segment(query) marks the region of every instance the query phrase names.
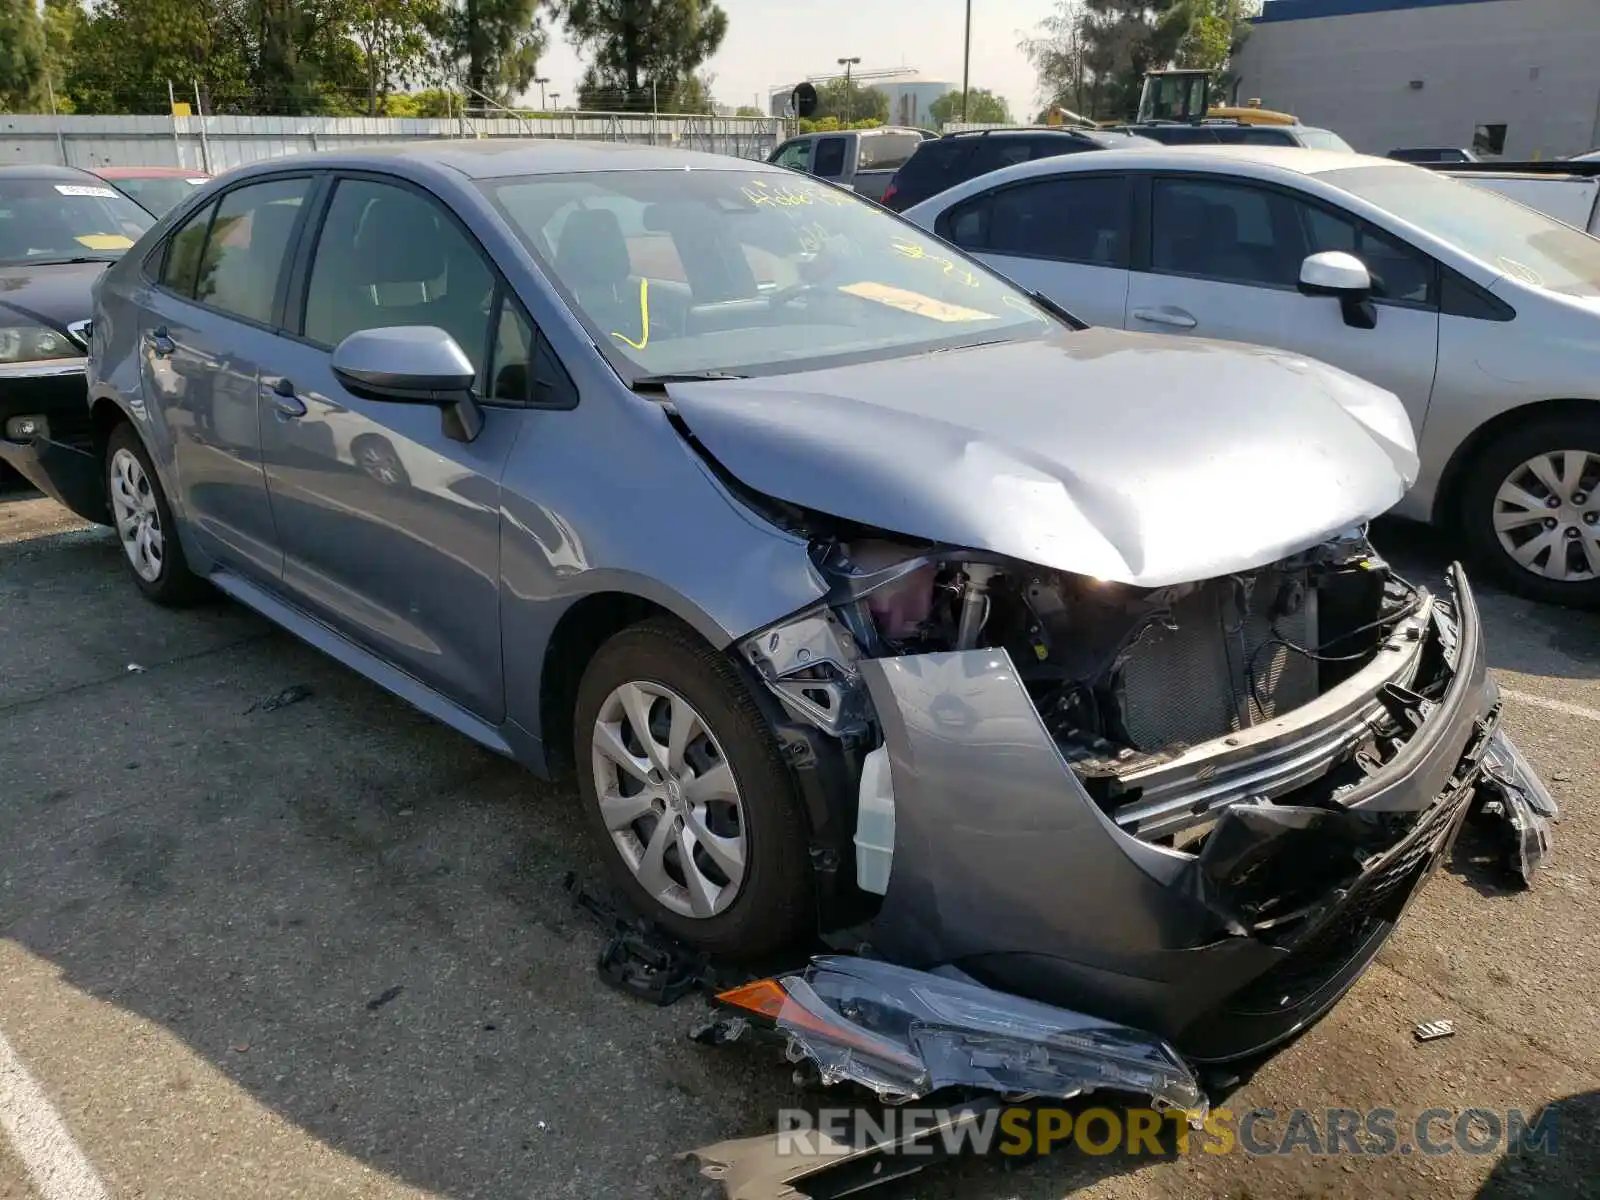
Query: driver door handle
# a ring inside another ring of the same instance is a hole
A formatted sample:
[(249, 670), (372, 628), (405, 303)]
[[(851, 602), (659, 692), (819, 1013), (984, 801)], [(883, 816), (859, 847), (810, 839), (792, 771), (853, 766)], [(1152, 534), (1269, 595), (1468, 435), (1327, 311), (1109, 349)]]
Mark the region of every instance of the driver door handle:
[(1156, 308), (1141, 308), (1133, 310), (1134, 319), (1149, 323), (1184, 329), (1194, 328), (1197, 324), (1196, 318), (1183, 309), (1171, 306), (1164, 306)]
[(176, 344), (170, 337), (166, 326), (161, 326), (146, 334), (146, 342), (154, 356), (160, 358), (167, 358), (176, 351)]
[(284, 377), (271, 378), (263, 377), (261, 391), (262, 396), (272, 402), (279, 416), (283, 418), (292, 418), (304, 416), (308, 410), (305, 402), (298, 397), (291, 381)]

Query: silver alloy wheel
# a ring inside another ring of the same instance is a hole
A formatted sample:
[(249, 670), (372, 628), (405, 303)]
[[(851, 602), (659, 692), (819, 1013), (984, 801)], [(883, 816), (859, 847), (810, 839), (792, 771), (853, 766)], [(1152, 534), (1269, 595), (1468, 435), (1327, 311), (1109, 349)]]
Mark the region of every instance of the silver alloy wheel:
[(141, 579), (153, 583), (159, 580), (164, 562), (164, 538), (154, 491), (139, 459), (126, 448), (118, 448), (112, 457), (109, 470), (109, 490), (115, 524), (131, 565)]
[(1522, 463), (1509, 474), (1496, 492), (1493, 517), (1495, 533), (1504, 549), (1526, 571), (1559, 582), (1585, 582), (1600, 579), (1600, 454), (1572, 449), (1546, 452)]
[(643, 889), (669, 910), (688, 917), (707, 918), (725, 911), (738, 896), (745, 876), (747, 852), (745, 815), (733, 771), (707, 722), (686, 699), (661, 683), (636, 681), (615, 688), (601, 705), (592, 734), (592, 770), (600, 812), (618, 852)]

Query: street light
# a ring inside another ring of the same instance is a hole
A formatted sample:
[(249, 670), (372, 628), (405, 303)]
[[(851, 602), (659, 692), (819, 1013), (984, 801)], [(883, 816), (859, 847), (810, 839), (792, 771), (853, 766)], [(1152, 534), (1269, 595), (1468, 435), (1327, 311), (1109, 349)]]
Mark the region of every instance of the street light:
[(540, 88), (540, 106), (541, 110), (545, 110), (545, 85), (550, 82), (549, 77), (536, 77), (532, 80)]
[(966, 0), (966, 15), (963, 66), (963, 80), (961, 114), (962, 123), (967, 123), (968, 115), (969, 76), (971, 35), (971, 15), (972, 5), (971, 0)]
[(851, 90), (850, 72), (852, 65), (858, 65), (861, 61), (860, 56), (854, 57), (842, 57), (837, 60), (838, 64), (845, 68), (845, 119), (844, 123), (847, 128), (850, 123), (852, 112), (852, 102), (853, 96)]
[(556, 92), (550, 92), (550, 102), (551, 110), (555, 110), (559, 108), (559, 103), (560, 93)]

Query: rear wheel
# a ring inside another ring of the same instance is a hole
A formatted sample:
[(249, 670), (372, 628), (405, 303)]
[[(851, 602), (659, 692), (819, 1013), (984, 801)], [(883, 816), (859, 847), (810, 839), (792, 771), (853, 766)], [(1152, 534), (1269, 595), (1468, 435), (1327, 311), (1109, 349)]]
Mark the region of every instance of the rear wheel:
[(641, 912), (681, 939), (701, 949), (740, 956), (758, 955), (790, 943), (800, 934), (809, 909), (808, 846), (794, 785), (771, 731), (735, 665), (676, 621), (647, 621), (618, 633), (597, 652), (581, 681), (575, 717), (575, 751), (583, 803), (614, 879)]
[(111, 433), (106, 451), (107, 493), (114, 525), (136, 583), (145, 595), (158, 603), (174, 606), (193, 602), (206, 594), (204, 582), (190, 571), (178, 540), (171, 511), (145, 447), (129, 424), (123, 423)]
[(1580, 607), (1600, 607), (1600, 419), (1565, 414), (1535, 421), (1497, 440), (1477, 461), (1463, 491), (1462, 529), (1480, 563), (1515, 592), (1537, 600)]

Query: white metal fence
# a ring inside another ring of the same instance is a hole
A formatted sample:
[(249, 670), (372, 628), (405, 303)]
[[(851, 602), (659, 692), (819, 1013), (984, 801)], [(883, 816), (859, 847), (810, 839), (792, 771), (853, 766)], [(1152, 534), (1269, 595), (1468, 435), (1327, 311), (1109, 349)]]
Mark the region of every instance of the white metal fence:
[(778, 118), (564, 112), (530, 116), (431, 118), (196, 116), (68, 116), (0, 114), (0, 163), (28, 163), (79, 166), (170, 166), (214, 174), (251, 162), (299, 153), (440, 138), (548, 138), (653, 144), (758, 159), (767, 157), (781, 139), (785, 122)]

